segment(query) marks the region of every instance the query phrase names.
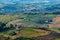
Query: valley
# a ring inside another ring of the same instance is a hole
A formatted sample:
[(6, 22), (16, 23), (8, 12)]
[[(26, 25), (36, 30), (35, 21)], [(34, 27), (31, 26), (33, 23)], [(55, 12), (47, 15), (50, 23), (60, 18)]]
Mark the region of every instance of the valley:
[(0, 0), (0, 40), (60, 40), (60, 0)]
[[(60, 16), (55, 14), (18, 14), (12, 15), (14, 14), (10, 14), (6, 15), (0, 15), (0, 34), (1, 38), (0, 36), (1, 40), (9, 40), (7, 39), (12, 40), (60, 40), (60, 35), (59, 37), (60, 33), (60, 25), (59, 27), (60, 23), (59, 25), (60, 19), (59, 21)], [(5, 39), (2, 39), (3, 38)]]

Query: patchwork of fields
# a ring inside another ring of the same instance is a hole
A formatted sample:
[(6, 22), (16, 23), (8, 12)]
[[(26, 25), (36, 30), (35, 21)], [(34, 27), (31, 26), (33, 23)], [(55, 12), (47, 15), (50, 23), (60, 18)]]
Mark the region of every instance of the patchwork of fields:
[(60, 18), (59, 20), (60, 16), (59, 15), (53, 14), (19, 14), (11, 15), (7, 14), (9, 15), (0, 15), (0, 36), (1, 40), (60, 40)]

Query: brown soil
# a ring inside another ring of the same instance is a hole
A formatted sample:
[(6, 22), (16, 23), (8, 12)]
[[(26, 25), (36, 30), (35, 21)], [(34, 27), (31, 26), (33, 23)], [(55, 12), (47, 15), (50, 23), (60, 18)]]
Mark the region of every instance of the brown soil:
[(55, 28), (53, 27), (57, 27), (60, 28), (60, 16), (57, 16), (57, 17), (53, 19), (53, 23), (51, 24), (49, 24), (49, 26)]

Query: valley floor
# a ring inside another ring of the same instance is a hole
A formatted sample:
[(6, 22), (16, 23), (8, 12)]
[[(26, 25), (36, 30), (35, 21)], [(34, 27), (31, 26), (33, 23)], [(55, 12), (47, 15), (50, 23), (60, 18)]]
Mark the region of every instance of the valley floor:
[(29, 14), (31, 15), (27, 14), (17, 14), (13, 15), (0, 15), (0, 40), (60, 40), (60, 18), (59, 20), (60, 16), (60, 15), (52, 14)]

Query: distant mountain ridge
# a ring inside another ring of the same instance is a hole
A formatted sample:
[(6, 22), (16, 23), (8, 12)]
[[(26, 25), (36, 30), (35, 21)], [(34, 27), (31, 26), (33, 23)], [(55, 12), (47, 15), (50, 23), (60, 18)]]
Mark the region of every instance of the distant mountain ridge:
[(29, 4), (4, 4), (0, 5), (3, 7), (0, 7), (0, 13), (10, 14), (17, 13), (51, 13), (56, 12), (60, 12), (60, 3), (56, 4), (49, 4), (37, 3), (31, 3)]

